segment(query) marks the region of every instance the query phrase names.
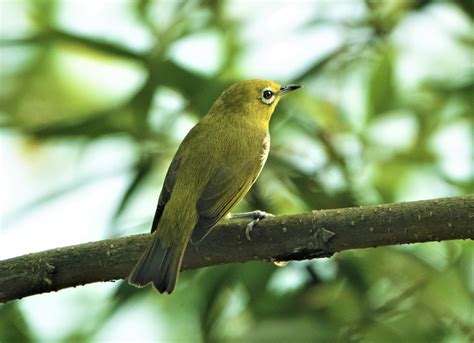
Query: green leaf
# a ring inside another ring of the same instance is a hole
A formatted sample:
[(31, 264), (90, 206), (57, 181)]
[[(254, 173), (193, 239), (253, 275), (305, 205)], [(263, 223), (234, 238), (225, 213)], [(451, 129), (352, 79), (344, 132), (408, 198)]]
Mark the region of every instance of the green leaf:
[(0, 306), (0, 318), (2, 318), (0, 321), (0, 342), (22, 342), (26, 343), (35, 341), (30, 328), (26, 320), (18, 306), (18, 302), (11, 302)]
[(377, 54), (376, 59), (369, 76), (367, 99), (367, 116), (370, 121), (370, 118), (392, 109), (395, 102), (395, 88), (393, 76), (393, 67), (394, 51), (387, 43), (377, 48)]
[(119, 203), (112, 217), (112, 228), (114, 228), (116, 223), (127, 207), (133, 196), (142, 184), (149, 174), (152, 169), (153, 164), (152, 161), (151, 156), (147, 156), (140, 161), (134, 168), (134, 174)]
[(315, 61), (309, 68), (294, 78), (295, 82), (297, 83), (301, 82), (307, 78), (317, 76), (329, 63), (333, 61), (338, 57), (346, 53), (350, 45), (344, 44), (330, 52), (324, 56), (320, 59)]

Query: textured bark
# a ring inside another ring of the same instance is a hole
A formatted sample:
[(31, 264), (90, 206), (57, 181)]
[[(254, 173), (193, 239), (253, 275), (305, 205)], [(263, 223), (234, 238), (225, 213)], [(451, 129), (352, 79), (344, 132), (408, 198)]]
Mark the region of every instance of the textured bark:
[[(183, 270), (228, 263), (243, 262), (254, 260), (268, 261), (275, 260), (280, 261), (309, 259), (330, 256), (335, 253), (346, 250), (399, 244), (460, 239), (474, 239), (474, 195), (458, 197), (392, 204), (317, 211), (297, 215), (279, 216), (262, 220), (251, 233), (252, 240), (248, 241), (245, 236), (246, 221), (233, 221), (218, 225), (208, 237), (198, 246), (189, 245), (184, 259)], [(126, 278), (148, 243), (151, 235), (143, 234), (54, 249), (0, 261), (0, 303), (28, 296), (101, 281), (108, 281)]]

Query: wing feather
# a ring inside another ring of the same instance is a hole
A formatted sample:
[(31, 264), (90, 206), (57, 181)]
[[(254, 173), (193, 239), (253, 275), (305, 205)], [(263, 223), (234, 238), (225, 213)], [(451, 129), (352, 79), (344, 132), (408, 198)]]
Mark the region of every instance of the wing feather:
[(175, 157), (169, 167), (165, 178), (162, 190), (159, 197), (158, 202), (153, 221), (151, 230), (152, 234), (157, 228), (165, 207), (171, 196), (171, 193), (174, 187), (176, 180), (176, 175), (179, 167), (180, 161), (179, 157), (175, 156)]
[(228, 213), (237, 202), (241, 200), (250, 188), (259, 172), (261, 168), (257, 163), (247, 163), (244, 167), (236, 171), (224, 166), (219, 167), (206, 185), (197, 203), (197, 208), (199, 219), (192, 233), (191, 242), (195, 244), (199, 242), (206, 237), (219, 220)]

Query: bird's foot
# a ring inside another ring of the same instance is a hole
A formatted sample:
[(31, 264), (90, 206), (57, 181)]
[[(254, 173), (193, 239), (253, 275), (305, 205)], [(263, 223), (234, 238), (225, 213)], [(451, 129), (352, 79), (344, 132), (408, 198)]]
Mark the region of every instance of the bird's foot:
[(250, 233), (260, 220), (266, 218), (275, 216), (273, 214), (258, 210), (255, 211), (242, 213), (230, 214), (230, 219), (252, 218), (252, 221), (248, 223), (246, 228), (245, 233), (246, 238), (250, 241), (251, 240)]

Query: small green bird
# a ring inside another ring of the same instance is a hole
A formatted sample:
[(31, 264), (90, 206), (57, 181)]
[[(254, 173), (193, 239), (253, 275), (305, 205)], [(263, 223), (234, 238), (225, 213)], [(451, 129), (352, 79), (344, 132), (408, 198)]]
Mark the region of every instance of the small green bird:
[[(249, 80), (235, 83), (222, 93), (210, 110), (187, 135), (181, 144), (167, 172), (152, 225), (153, 240), (142, 256), (129, 276), (129, 283), (140, 288), (150, 283), (161, 293), (171, 293), (175, 288), (182, 261), (188, 242), (197, 243), (207, 236), (211, 230), (247, 193), (257, 178), (266, 161), (270, 146), (269, 122), (276, 106), (283, 95), (302, 86), (297, 85), (281, 86), (275, 82), (263, 80)], [(243, 214), (234, 215), (234, 217), (250, 217), (254, 219), (250, 226), (269, 215), (264, 212), (256, 211)]]

